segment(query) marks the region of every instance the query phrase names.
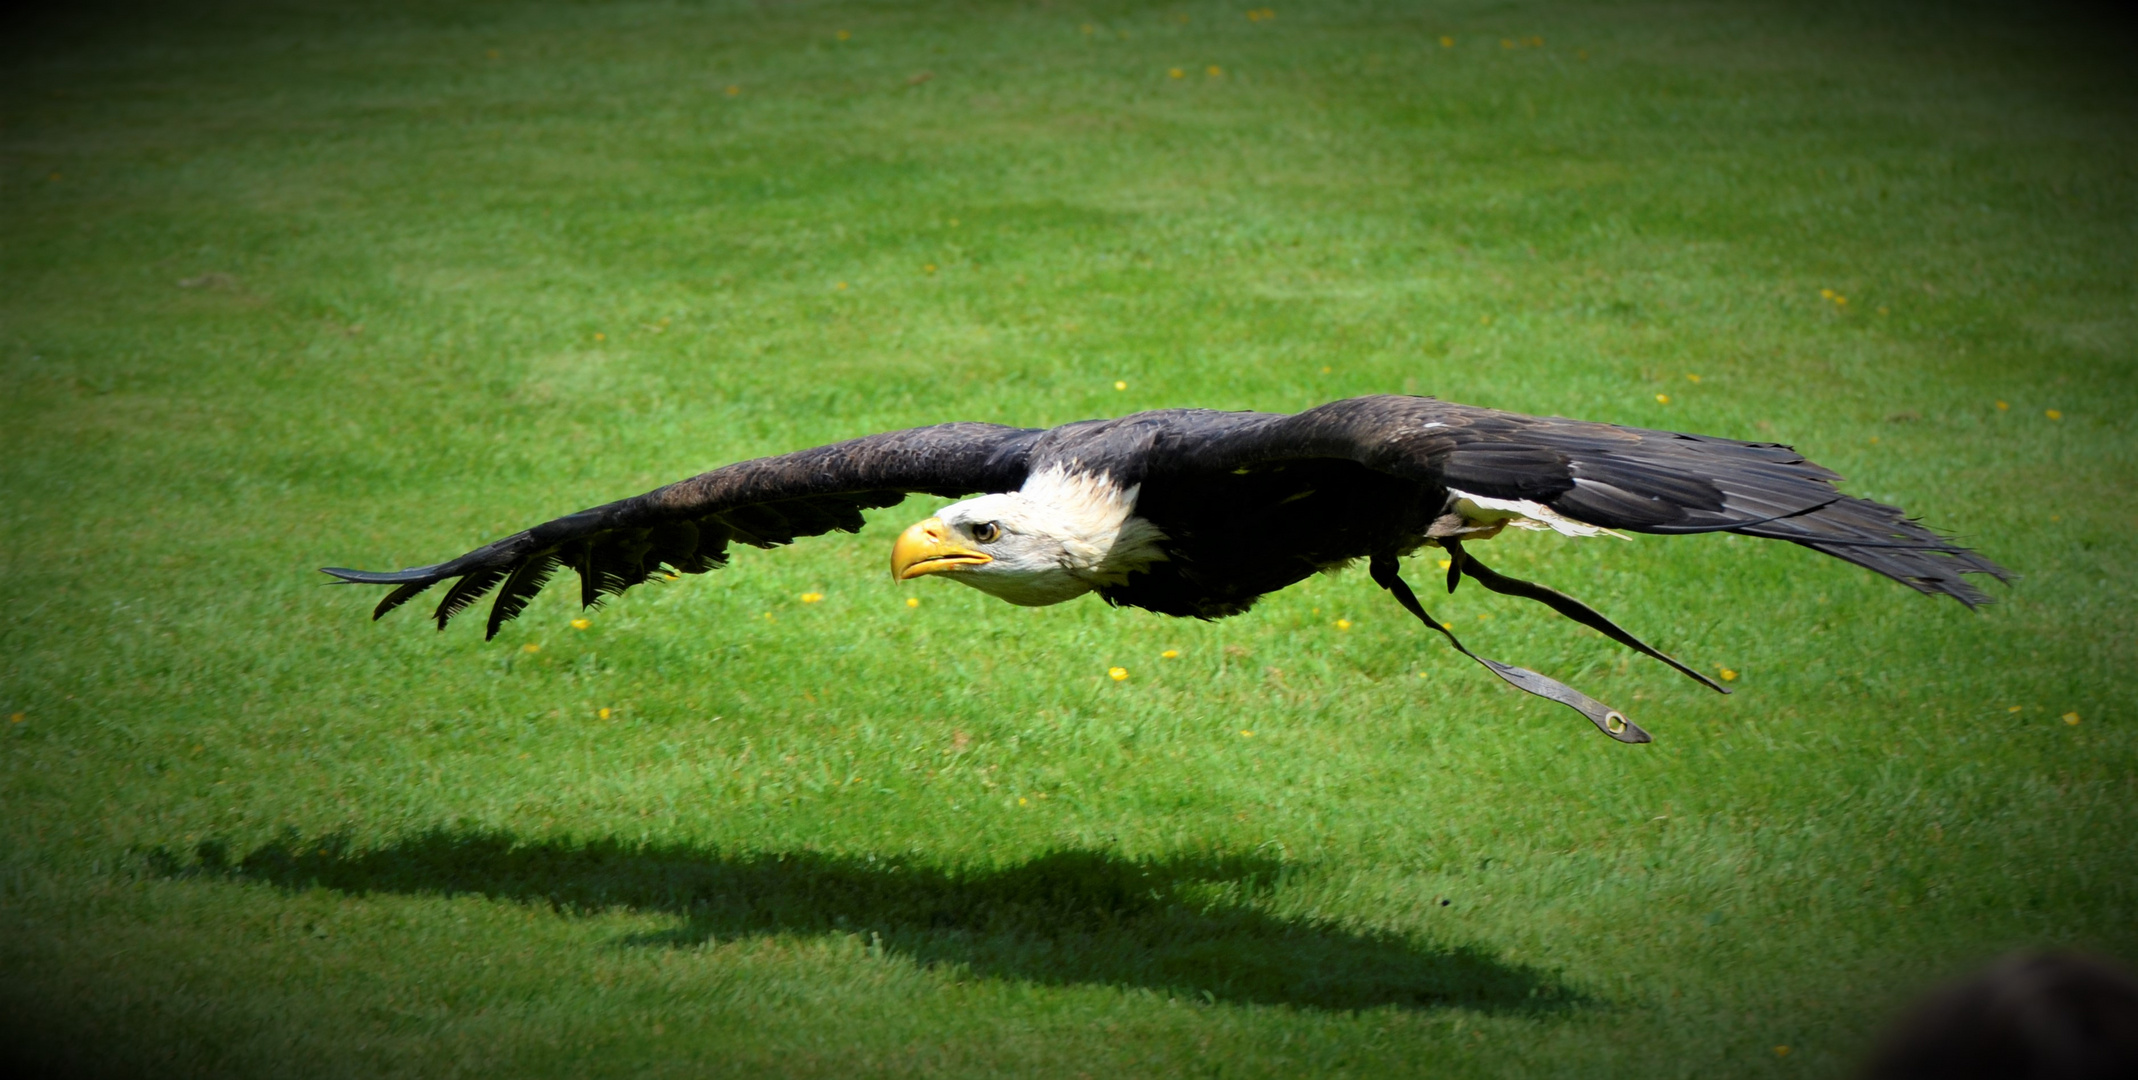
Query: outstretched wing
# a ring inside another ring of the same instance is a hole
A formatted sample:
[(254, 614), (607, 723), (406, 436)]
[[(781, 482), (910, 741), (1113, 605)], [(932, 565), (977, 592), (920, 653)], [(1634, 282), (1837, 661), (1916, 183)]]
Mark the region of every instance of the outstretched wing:
[(440, 582), (456, 579), (434, 610), (439, 627), (502, 582), (488, 620), (486, 637), (494, 637), (503, 622), (516, 616), (561, 566), (580, 575), (582, 604), (591, 606), (644, 580), (665, 566), (681, 573), (702, 573), (726, 564), (730, 541), (768, 548), (836, 530), (857, 531), (863, 523), (861, 510), (892, 505), (915, 491), (948, 497), (1015, 489), (1024, 481), (1031, 442), (1041, 432), (980, 423), (950, 423), (885, 433), (783, 455), (733, 464), (636, 496), (561, 517), (497, 541), (443, 563), (388, 573), (325, 567), (324, 572), (349, 583), (396, 586), (375, 608), (376, 619)]
[(1790, 541), (1853, 562), (1929, 594), (1950, 595), (1971, 607), (1991, 599), (1961, 577), (1976, 572), (2010, 580), (2007, 570), (1908, 518), (1901, 509), (1838, 492), (1839, 475), (1806, 459), (1788, 446), (1502, 412), (1418, 397), (1377, 396), (1335, 402), (1294, 415), (1212, 414), (1200, 437), (1171, 448), (1158, 468), (1229, 470), (1300, 458), (1348, 459), (1382, 472), (1473, 495), (1537, 503), (1578, 522), (1635, 532), (1674, 534), (1724, 531)]

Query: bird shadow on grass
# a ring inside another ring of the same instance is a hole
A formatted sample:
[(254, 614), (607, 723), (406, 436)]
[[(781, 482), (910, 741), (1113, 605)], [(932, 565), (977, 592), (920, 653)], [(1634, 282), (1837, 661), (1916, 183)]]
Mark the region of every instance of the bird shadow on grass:
[(335, 837), (306, 840), (294, 835), (236, 857), (217, 842), (202, 843), (189, 860), (161, 848), (147, 854), (153, 870), (166, 876), (258, 881), (289, 890), (324, 888), (352, 894), (473, 895), (545, 906), (567, 915), (619, 910), (666, 913), (680, 920), (673, 930), (624, 938), (627, 947), (681, 947), (760, 936), (856, 935), (872, 949), (926, 966), (1049, 985), (1106, 985), (1150, 990), (1194, 1000), (1283, 1005), (1328, 1010), (1459, 1007), (1499, 1013), (1540, 1014), (1570, 1009), (1580, 998), (1540, 969), (1499, 960), (1475, 947), (1423, 945), (1403, 935), (1263, 911), (1256, 901), (1274, 891), (1286, 867), (1254, 856), (1198, 855), (1132, 859), (1101, 851), (1062, 849), (1005, 868), (948, 868), (914, 860), (801, 852), (745, 853), (616, 841), (523, 840), (503, 832), (434, 830), (379, 849), (361, 849)]

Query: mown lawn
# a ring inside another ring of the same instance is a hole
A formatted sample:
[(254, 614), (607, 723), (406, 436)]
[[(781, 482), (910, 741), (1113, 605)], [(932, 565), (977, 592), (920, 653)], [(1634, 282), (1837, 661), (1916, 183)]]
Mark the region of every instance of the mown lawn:
[[(1638, 4), (619, 4), (77, 6), (12, 25), (0, 78), (0, 1006), (7, 1053), (67, 1071), (188, 1076), (1090, 1075), (1782, 1076), (1844, 1073), (1897, 1000), (2007, 949), (2059, 945), (2138, 960), (2138, 540), (2137, 110), (2120, 27), (1947, 5)], [(1617, 746), (1569, 711), (1514, 693), (1428, 637), (1360, 573), (1313, 580), (1232, 621), (1194, 624), (1082, 602), (1022, 611), (950, 584), (886, 579), (889, 538), (933, 502), (874, 513), (872, 529), (766, 553), (581, 614), (557, 587), (490, 644), (473, 621), (436, 634), (416, 611), (369, 623), (372, 592), (326, 586), (313, 567), (426, 564), (536, 521), (736, 459), (953, 417), (1038, 425), (1175, 404), (1283, 410), (1379, 391), (1790, 443), (2025, 575), (1978, 614), (1791, 546), (1728, 538), (1493, 542), (1502, 568), (1565, 587), (1736, 687), (1723, 699), (1532, 606), (1469, 589), (1432, 605), (1483, 653), (1553, 673), (1629, 710), (1658, 741)]]

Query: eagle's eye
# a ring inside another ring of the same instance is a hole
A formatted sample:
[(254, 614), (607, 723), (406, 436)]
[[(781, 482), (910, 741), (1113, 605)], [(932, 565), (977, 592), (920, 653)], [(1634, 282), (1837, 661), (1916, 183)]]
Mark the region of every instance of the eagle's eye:
[(971, 533), (975, 541), (983, 544), (995, 542), (1001, 536), (1001, 530), (998, 523), (990, 521), (976, 524), (971, 528)]

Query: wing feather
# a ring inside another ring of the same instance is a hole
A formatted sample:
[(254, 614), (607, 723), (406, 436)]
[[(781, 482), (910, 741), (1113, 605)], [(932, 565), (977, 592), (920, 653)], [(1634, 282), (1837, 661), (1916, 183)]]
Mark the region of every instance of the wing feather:
[(1230, 471), (1304, 459), (1347, 459), (1393, 476), (1496, 498), (1532, 500), (1576, 521), (1612, 529), (1661, 534), (1727, 532), (1790, 541), (1873, 570), (1926, 593), (1951, 596), (1970, 606), (1990, 600), (1962, 576), (1979, 573), (2010, 581), (2010, 571), (1907, 517), (1901, 509), (1839, 492), (1840, 475), (1804, 458), (1790, 446), (1503, 412), (1418, 397), (1376, 396), (1335, 402), (1294, 415), (1199, 413), (1193, 437), (1175, 439), (1154, 471)]
[(979, 423), (952, 423), (887, 433), (722, 467), (644, 494), (554, 519), (439, 564), (386, 573), (327, 567), (324, 572), (347, 583), (395, 585), (373, 613), (378, 618), (439, 582), (454, 581), (433, 613), (440, 628), (499, 583), (505, 583), (491, 609), (486, 632), (493, 637), (504, 623), (518, 615), (561, 565), (578, 573), (582, 606), (594, 606), (668, 568), (681, 573), (703, 573), (727, 564), (730, 541), (768, 548), (836, 530), (856, 531), (864, 524), (863, 510), (893, 505), (915, 491), (947, 496), (1014, 489), (1023, 482), (1036, 431)]

